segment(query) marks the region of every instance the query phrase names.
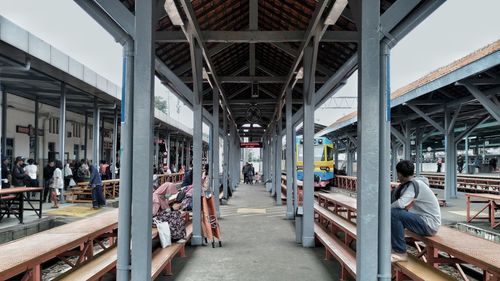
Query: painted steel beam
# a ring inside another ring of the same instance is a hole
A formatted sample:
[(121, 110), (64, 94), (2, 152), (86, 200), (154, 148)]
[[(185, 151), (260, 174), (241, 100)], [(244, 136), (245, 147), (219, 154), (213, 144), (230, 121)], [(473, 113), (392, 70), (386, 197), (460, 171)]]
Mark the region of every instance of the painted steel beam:
[(468, 82), (461, 82), (457, 85), (462, 85), (476, 98), (491, 115), (495, 119), (500, 122), (500, 106), (497, 105), (491, 100), (480, 90), (475, 86)]
[[(218, 76), (220, 83), (252, 83), (256, 82), (261, 84), (268, 83), (283, 83), (287, 81), (287, 77), (283, 76)], [(326, 82), (326, 77), (316, 77), (314, 82), (320, 84)], [(193, 79), (190, 77), (181, 77), (182, 82), (187, 83), (192, 83)], [(296, 83), (303, 83), (303, 79), (299, 79)], [(245, 66), (245, 71), (247, 68)]]
[[(399, 0), (392, 4), (389, 9), (385, 11), (380, 20), (381, 22), (381, 28), (385, 33), (380, 33), (380, 39), (390, 32), (391, 36), (391, 44), (394, 45), (400, 40), (417, 25), (421, 22), (443, 3), (446, 1), (444, 0), (429, 1), (423, 4), (418, 13), (408, 16), (415, 7), (422, 1), (414, 0), (410, 1), (404, 0)], [(349, 77), (357, 68), (357, 59), (358, 55), (356, 52), (335, 74), (316, 92), (317, 108), (325, 98), (332, 94), (332, 89), (336, 88), (337, 84)], [(293, 115), (293, 123), (297, 124), (302, 117), (303, 113), (303, 109), (301, 108)], [(348, 2), (351, 8), (353, 4), (356, 4), (357, 0), (353, 0)], [(353, 16), (355, 12), (353, 9)]]
[[(135, 38), (135, 30), (134, 15), (118, 0), (94, 0), (123, 30), (133, 38)], [(166, 85), (172, 92), (192, 109), (193, 103), (193, 93), (179, 78), (173, 71), (169, 69), (165, 63), (159, 58), (155, 56), (155, 69), (163, 76), (168, 79), (168, 83)], [(212, 117), (211, 114), (203, 108), (203, 116), (211, 121)], [(221, 46), (217, 48), (214, 47), (214, 51), (220, 51), (224, 49), (224, 44), (218, 44)]]
[(486, 116), (480, 119), (473, 124), (465, 130), (458, 135), (455, 139), (456, 143), (460, 142), (462, 139), (467, 137), (478, 127), (488, 120), (492, 116), (487, 115)]
[[(228, 106), (226, 94), (222, 90), (222, 86), (219, 81), (216, 71), (211, 59), (208, 55), (208, 48), (203, 40), (203, 36), (199, 25), (191, 2), (186, 0), (182, 0), (182, 5), (183, 9), (188, 21), (188, 27), (189, 33), (193, 35), (192, 39), (195, 37), (203, 51), (203, 56), (210, 72), (210, 74), (214, 82), (214, 87), (218, 88), (221, 92), (221, 99), (226, 106), (230, 116), (233, 120), (234, 126), (237, 126), (234, 120), (234, 115), (232, 109)], [(191, 40), (189, 44), (194, 44)]]
[[(262, 31), (250, 30), (248, 31), (202, 31), (203, 42), (210, 43), (264, 43), (287, 42), (302, 42), (308, 31)], [(326, 31), (321, 41), (329, 43), (338, 42), (358, 42), (358, 33), (354, 31)], [(156, 42), (163, 43), (179, 43), (188, 42), (182, 31), (156, 31)]]
[(427, 122), (433, 126), (439, 131), (444, 134), (445, 134), (445, 129), (439, 124), (434, 120), (427, 115), (421, 110), (417, 107), (411, 104), (406, 104), (406, 105), (422, 118), (427, 121)]

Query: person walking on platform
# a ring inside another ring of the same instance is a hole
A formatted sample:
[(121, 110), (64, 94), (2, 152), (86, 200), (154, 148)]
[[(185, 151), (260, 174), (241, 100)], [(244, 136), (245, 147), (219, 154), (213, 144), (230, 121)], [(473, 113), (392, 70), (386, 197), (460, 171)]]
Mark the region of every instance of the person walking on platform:
[(436, 234), (441, 224), (441, 214), (438, 200), (429, 186), (427, 178), (423, 177), (414, 177), (414, 164), (407, 160), (402, 160), (396, 166), (397, 175), (400, 185), (392, 191), (391, 198), (391, 239), (392, 249), (391, 262), (406, 261), (408, 258), (406, 251), (405, 228), (421, 236), (432, 236)]
[(51, 200), (53, 204), (52, 208), (59, 208), (58, 204), (59, 198), (61, 191), (64, 187), (63, 171), (62, 162), (60, 161), (56, 161), (52, 179), (51, 184)]
[(11, 172), (9, 166), (9, 160), (7, 157), (3, 156), (1, 158), (2, 162), (1, 171), (1, 181), (2, 179), (1, 187), (4, 188), (8, 188), (10, 187), (11, 179)]
[(44, 183), (43, 202), (50, 202), (50, 198), (48, 198), (48, 194), (50, 193), (50, 186), (52, 181), (53, 175), (55, 168), (55, 164), (53, 160), (50, 160), (44, 168), (43, 173), (44, 179)]
[(93, 209), (98, 209), (105, 205), (106, 201), (103, 195), (102, 185), (102, 181), (101, 176), (96, 166), (92, 165), (90, 167), (90, 182), (89, 182), (92, 192), (92, 199)]

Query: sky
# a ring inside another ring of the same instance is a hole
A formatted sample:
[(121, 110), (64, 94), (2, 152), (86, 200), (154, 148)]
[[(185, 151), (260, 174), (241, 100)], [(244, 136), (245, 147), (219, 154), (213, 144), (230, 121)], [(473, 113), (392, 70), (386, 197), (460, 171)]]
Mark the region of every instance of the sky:
[[(444, 65), (448, 64), (500, 38), (500, 18), (497, 13), (500, 9), (500, 0), (448, 0), (393, 48), (391, 52), (391, 86), (393, 91)], [(0, 0), (0, 14), (25, 29), (79, 61), (116, 84), (121, 86), (121, 67), (122, 47), (103, 29), (71, 0)], [(172, 95), (157, 80), (155, 84), (155, 93), (169, 99), (169, 110), (172, 117), (192, 128), (192, 112)], [(349, 109), (317, 109), (315, 116), (316, 122), (328, 126), (343, 115), (353, 111)], [(334, 96), (357, 96), (356, 73), (348, 80), (346, 85)]]

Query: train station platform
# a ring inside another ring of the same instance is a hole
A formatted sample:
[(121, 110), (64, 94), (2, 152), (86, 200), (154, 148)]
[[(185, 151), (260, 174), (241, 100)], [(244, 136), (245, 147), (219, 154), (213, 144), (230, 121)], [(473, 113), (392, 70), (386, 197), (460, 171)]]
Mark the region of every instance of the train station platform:
[(263, 185), (240, 185), (227, 206), (222, 204), (220, 224), (224, 240), (222, 248), (208, 246), (200, 247), (188, 247), (186, 259), (173, 259), (173, 276), (161, 278), (157, 280), (321, 280), (338, 280), (339, 267), (336, 261), (332, 260), (327, 261), (323, 260), (324, 254), (323, 248), (304, 248), (295, 243), (295, 232), (294, 225), (289, 221), (284, 219), (285, 206), (277, 206)]

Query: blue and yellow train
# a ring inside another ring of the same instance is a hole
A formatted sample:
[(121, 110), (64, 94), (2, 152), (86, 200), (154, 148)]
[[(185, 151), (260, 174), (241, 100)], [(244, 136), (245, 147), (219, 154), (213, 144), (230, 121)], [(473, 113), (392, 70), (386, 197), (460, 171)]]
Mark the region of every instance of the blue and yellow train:
[[(324, 187), (331, 183), (334, 177), (334, 169), (335, 165), (334, 160), (334, 146), (331, 140), (325, 137), (318, 137), (314, 139), (314, 175), (315, 187)], [(299, 181), (303, 181), (303, 141), (302, 136), (297, 136), (296, 141), (296, 155), (297, 177)]]

